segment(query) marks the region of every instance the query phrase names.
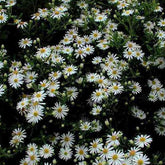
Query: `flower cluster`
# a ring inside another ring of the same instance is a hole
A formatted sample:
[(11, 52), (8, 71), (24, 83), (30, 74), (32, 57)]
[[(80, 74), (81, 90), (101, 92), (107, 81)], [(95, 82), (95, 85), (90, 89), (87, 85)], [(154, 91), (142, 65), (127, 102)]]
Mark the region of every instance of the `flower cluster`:
[(163, 8), (163, 2), (134, 0), (91, 0), (82, 0), (78, 1), (70, 0), (56, 0), (40, 2), (33, 0), (28, 2), (11, 0), (0, 0), (0, 29), (1, 33), (0, 40), (1, 45), (0, 52), (0, 99), (7, 108), (0, 111), (0, 129), (3, 137), (0, 148), (0, 158), (3, 158), (4, 164), (16, 159), (16, 164), (23, 165), (51, 165), (55, 164), (98, 165), (146, 165), (151, 164), (162, 165), (165, 161), (162, 153), (156, 154), (162, 146), (155, 141), (165, 135), (165, 110), (164, 106), (165, 96), (164, 79), (165, 59), (164, 55), (165, 49), (165, 22)]

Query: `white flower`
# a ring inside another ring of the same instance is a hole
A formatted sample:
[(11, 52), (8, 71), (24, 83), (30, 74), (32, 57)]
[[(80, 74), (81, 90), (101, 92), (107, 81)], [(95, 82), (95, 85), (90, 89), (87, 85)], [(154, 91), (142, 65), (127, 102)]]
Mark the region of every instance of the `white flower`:
[(102, 33), (97, 30), (95, 30), (93, 31), (92, 32), (90, 36), (92, 40), (98, 40), (100, 37), (101, 39)]
[(84, 59), (84, 56), (85, 58), (87, 54), (85, 52), (84, 48), (80, 47), (79, 48), (75, 50), (76, 59), (77, 58), (81, 57), (79, 58)]
[(67, 87), (66, 89), (66, 93), (70, 100), (71, 101), (75, 100), (77, 97), (78, 93), (77, 88), (73, 87)]
[(67, 65), (63, 71), (65, 75), (66, 74), (68, 76), (75, 74), (77, 70), (77, 67), (72, 65), (68, 66)]
[(134, 10), (124, 10), (122, 14), (122, 16), (128, 16), (133, 14)]
[(8, 17), (6, 14), (2, 13), (0, 13), (0, 23), (5, 23), (7, 21)]
[(46, 158), (52, 157), (52, 156), (54, 152), (53, 147), (48, 144), (43, 145), (40, 149), (39, 152), (39, 153), (41, 157)]
[(20, 74), (11, 74), (8, 79), (9, 83), (9, 85), (13, 87), (13, 88), (17, 88), (21, 86), (23, 83), (23, 81), (24, 75)]
[(142, 148), (149, 145), (152, 141), (152, 138), (148, 135), (137, 135), (139, 136), (135, 137), (135, 145), (141, 148)]
[(108, 17), (104, 14), (98, 14), (95, 19), (96, 22), (102, 22), (106, 20), (107, 18)]
[(39, 156), (37, 152), (33, 153), (32, 152), (30, 153), (26, 156), (26, 160), (30, 165), (37, 164), (35, 163), (39, 162), (40, 159)]
[(92, 114), (95, 115), (99, 115), (102, 110), (102, 107), (100, 106), (95, 106), (97, 107), (93, 107), (92, 110)]
[(124, 160), (124, 153), (120, 151), (111, 151), (110, 154), (109, 158), (108, 163), (115, 165), (122, 165), (122, 163)]
[(110, 88), (110, 90), (113, 94), (114, 92), (114, 95), (121, 93), (122, 93), (123, 89), (123, 85), (122, 87), (120, 83), (113, 83)]
[(137, 155), (136, 158), (135, 156), (133, 160), (134, 164), (135, 165), (145, 165), (150, 164), (149, 158), (145, 155), (139, 154), (141, 155)]
[(55, 103), (55, 106), (51, 109), (53, 109), (53, 116), (58, 119), (62, 119), (63, 118), (67, 115), (69, 110), (67, 106), (65, 105), (61, 105), (61, 103)]
[(128, 59), (130, 60), (131, 58), (132, 60), (135, 55), (134, 54), (135, 52), (130, 49), (126, 50), (122, 53), (124, 53), (123, 56)]
[(26, 49), (24, 48), (29, 47), (32, 45), (32, 40), (29, 38), (24, 38), (26, 39), (21, 39), (19, 42), (19, 47)]
[(18, 136), (13, 136), (9, 143), (11, 143), (9, 144), (13, 147), (17, 147), (20, 143), (23, 143), (23, 138), (22, 138)]
[(72, 158), (72, 154), (73, 154), (71, 149), (67, 147), (65, 148), (60, 148), (59, 154), (59, 158), (65, 160), (66, 161)]
[(38, 102), (43, 101), (45, 99), (46, 95), (47, 94), (43, 91), (38, 91), (40, 92), (34, 92), (34, 95), (33, 93), (32, 98), (33, 102), (37, 101)]
[(87, 76), (87, 81), (89, 82), (93, 82), (97, 80), (99, 77), (100, 76), (96, 73), (91, 73), (87, 74), (86, 78)]
[(42, 47), (44, 48), (39, 48), (36, 54), (36, 57), (41, 58), (46, 58), (50, 56), (51, 50), (49, 47)]
[(120, 144), (119, 139), (119, 138), (122, 134), (120, 131), (118, 132), (115, 131), (114, 133), (113, 131), (111, 135), (107, 135), (107, 137), (106, 142), (108, 147), (113, 146), (113, 145), (118, 146)]
[(83, 122), (82, 124), (81, 122), (80, 128), (81, 130), (86, 131), (90, 129), (91, 127), (90, 122)]
[(110, 157), (110, 153), (112, 150), (113, 149), (107, 146), (105, 146), (101, 148), (99, 152), (99, 156), (103, 159), (107, 159), (107, 161)]
[(27, 145), (27, 154), (33, 153), (37, 153), (38, 151), (38, 147), (35, 143), (31, 143)]
[(25, 130), (21, 128), (17, 128), (19, 129), (14, 129), (12, 133), (12, 136), (17, 136), (22, 139), (26, 138), (27, 137), (26, 134)]
[(132, 158), (138, 156), (139, 154), (143, 154), (142, 153), (140, 150), (140, 148), (135, 147), (131, 147), (130, 151), (129, 149), (128, 152), (128, 156)]
[(67, 134), (62, 134), (60, 139), (62, 140), (60, 140), (62, 147), (72, 147), (74, 143), (74, 135), (72, 133), (68, 132)]
[(165, 25), (165, 19), (163, 19), (159, 21), (158, 24), (159, 26), (164, 27)]
[(75, 156), (76, 158), (76, 159), (80, 160), (84, 160), (87, 155), (88, 149), (87, 147), (83, 146), (76, 146), (75, 150), (76, 152)]
[(101, 102), (104, 96), (103, 95), (104, 91), (102, 89), (98, 89), (92, 93), (91, 98), (94, 102)]
[(14, 0), (7, 0), (6, 3), (6, 5), (4, 6), (9, 7), (14, 6), (16, 3), (16, 1)]
[(42, 109), (30, 108), (30, 110), (27, 115), (26, 117), (29, 123), (38, 123), (39, 120), (41, 120), (44, 114), (43, 115), (43, 110)]
[(89, 151), (91, 154), (95, 153), (99, 153), (100, 149), (101, 149), (103, 144), (101, 143), (99, 139), (97, 139), (93, 140), (91, 143), (90, 141), (90, 146)]
[(138, 82), (134, 82), (133, 80), (131, 87), (130, 85), (130, 89), (132, 89), (132, 93), (135, 94), (137, 94), (141, 92), (142, 90), (140, 84)]

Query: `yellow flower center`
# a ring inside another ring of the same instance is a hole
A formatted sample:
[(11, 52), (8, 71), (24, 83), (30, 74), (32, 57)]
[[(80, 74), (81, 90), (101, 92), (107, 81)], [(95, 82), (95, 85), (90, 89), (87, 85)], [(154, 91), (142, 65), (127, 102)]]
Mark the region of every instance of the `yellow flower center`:
[(84, 153), (84, 152), (81, 148), (79, 151), (80, 156), (81, 155), (85, 154)]
[(97, 148), (97, 143), (93, 143), (92, 147), (95, 148)]
[(117, 136), (113, 135), (111, 136), (111, 140), (115, 141), (116, 139), (117, 141)]
[(45, 148), (44, 150), (44, 154), (45, 152), (46, 154), (49, 153), (49, 149), (47, 148)]
[(3, 20), (4, 18), (1, 14), (0, 16), (0, 20)]
[(108, 153), (108, 149), (104, 148), (103, 151), (104, 154), (107, 154)]
[(119, 88), (119, 87), (115, 85), (116, 86), (113, 86), (114, 91), (115, 90), (118, 90)]
[(140, 159), (139, 161), (138, 159), (138, 165), (143, 165), (144, 163), (144, 161)]
[(130, 152), (130, 156), (134, 156), (136, 153), (136, 151), (135, 150), (131, 150)]
[(56, 110), (60, 113), (62, 112), (62, 108), (60, 107)]
[(34, 111), (33, 115), (36, 117), (39, 115), (38, 111)]
[(141, 137), (140, 140), (140, 142), (145, 142), (146, 138), (145, 137)]
[(116, 154), (112, 156), (113, 161), (114, 160), (117, 160), (118, 159), (118, 155)]

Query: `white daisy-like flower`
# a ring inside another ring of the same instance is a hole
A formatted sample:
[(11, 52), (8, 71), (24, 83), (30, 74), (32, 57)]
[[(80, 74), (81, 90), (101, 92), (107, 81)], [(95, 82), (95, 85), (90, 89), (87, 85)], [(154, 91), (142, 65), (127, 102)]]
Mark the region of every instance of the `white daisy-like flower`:
[(101, 102), (104, 97), (103, 93), (104, 95), (104, 93), (103, 89), (98, 89), (92, 93), (91, 98), (94, 102)]
[(66, 118), (64, 117), (68, 114), (69, 108), (65, 105), (61, 105), (61, 103), (57, 103), (59, 102), (55, 103), (55, 106), (51, 109), (53, 109), (53, 113), (52, 113), (55, 118), (59, 119)]
[(43, 101), (45, 99), (46, 95), (47, 94), (43, 91), (38, 91), (40, 92), (34, 92), (34, 95), (33, 93), (32, 98), (33, 102), (37, 101), (38, 102)]
[(38, 151), (38, 147), (35, 143), (31, 143), (27, 145), (27, 154), (33, 153), (37, 153)]
[(39, 162), (40, 159), (38, 153), (37, 152), (33, 153), (32, 152), (30, 153), (26, 156), (26, 160), (30, 165), (33, 164), (37, 164), (35, 163)]
[(127, 51), (126, 49), (123, 53), (123, 56), (128, 59), (131, 60), (129, 59), (133, 59), (133, 58), (135, 55), (134, 56), (135, 52), (133, 50), (129, 49)]
[(105, 146), (101, 148), (99, 152), (99, 156), (103, 159), (104, 159), (108, 160), (110, 157), (110, 153), (112, 150), (113, 149), (107, 146)]
[(145, 165), (150, 164), (149, 158), (145, 155), (139, 154), (141, 155), (137, 155), (136, 158), (135, 156), (133, 160), (134, 164), (135, 165)]
[(13, 87), (13, 88), (17, 88), (21, 86), (22, 85), (24, 81), (23, 82), (24, 75), (20, 74), (11, 74), (8, 79), (9, 83), (9, 85)]
[(77, 70), (78, 70), (76, 66), (70, 65), (71, 66), (66, 66), (63, 71), (65, 75), (66, 74), (68, 76), (75, 74)]
[(117, 94), (122, 93), (123, 89), (123, 86), (119, 83), (113, 83), (110, 88), (110, 91), (116, 95)]
[(113, 68), (111, 69), (107, 72), (108, 76), (112, 79), (119, 79), (121, 76), (121, 71), (117, 68)]
[(59, 158), (66, 161), (72, 158), (72, 154), (73, 154), (71, 149), (67, 147), (65, 148), (60, 148), (59, 154)]
[(97, 22), (104, 22), (107, 18), (108, 17), (104, 14), (97, 14), (95, 20)]
[(142, 154), (142, 151), (140, 151), (140, 148), (136, 147), (131, 147), (128, 151), (128, 156), (131, 158), (133, 158), (139, 155), (140, 154)]
[(93, 107), (92, 110), (92, 115), (99, 115), (102, 110), (102, 107), (100, 106), (95, 106), (97, 107)]
[(63, 53), (66, 54), (71, 54), (73, 52), (73, 48), (70, 46), (64, 46), (62, 50)]
[(80, 125), (80, 129), (84, 131), (88, 131), (91, 127), (91, 126), (90, 122), (82, 122)]
[(39, 153), (41, 157), (46, 158), (52, 157), (52, 156), (54, 152), (54, 150), (52, 146), (48, 144), (43, 145), (40, 149), (39, 152)]
[(160, 108), (157, 112), (157, 116), (162, 119), (165, 119), (165, 107)]
[(17, 136), (23, 139), (27, 137), (26, 132), (25, 130), (21, 128), (16, 128), (18, 129), (14, 129), (12, 133), (12, 136)]
[(62, 140), (60, 140), (62, 147), (72, 147), (74, 143), (74, 135), (72, 133), (68, 132), (67, 134), (63, 133), (65, 134), (62, 134), (60, 138)]
[(150, 145), (151, 141), (152, 143), (152, 138), (148, 135), (139, 135), (135, 137), (135, 145), (141, 148), (145, 147), (146, 146)]
[(25, 76), (25, 82), (28, 83), (34, 83), (35, 82), (37, 77), (38, 77), (38, 74), (36, 72), (32, 71), (33, 72), (29, 71), (28, 71)]
[(29, 47), (32, 45), (32, 40), (29, 38), (24, 38), (26, 39), (21, 39), (19, 42), (19, 47), (26, 49), (24, 48)]
[(0, 23), (5, 23), (7, 21), (8, 17), (6, 14), (2, 13), (0, 13)]
[(79, 160), (84, 160), (87, 155), (88, 151), (88, 148), (84, 146), (77, 146), (75, 147), (76, 155), (75, 153), (75, 158)]
[(41, 109), (30, 108), (30, 110), (27, 115), (26, 118), (29, 123), (38, 123), (38, 121), (40, 121), (44, 115), (43, 110)]
[(76, 87), (67, 87), (66, 89), (66, 93), (70, 100), (71, 101), (75, 100), (76, 99), (78, 95), (78, 91)]
[(158, 99), (161, 101), (165, 101), (165, 88), (161, 88), (163, 89), (159, 89), (161, 90), (157, 92)]
[(130, 85), (130, 89), (132, 89), (132, 93), (135, 94), (137, 94), (141, 92), (142, 90), (142, 89), (139, 83), (138, 82), (134, 82), (133, 80), (131, 87)]
[(49, 76), (53, 81), (59, 79), (62, 75), (63, 74), (59, 71), (54, 71), (56, 72), (51, 72), (49, 75)]
[(101, 149), (103, 144), (100, 142), (100, 139), (96, 139), (91, 142), (90, 143), (89, 151), (91, 154), (98, 153), (99, 153), (100, 149)]
[(13, 147), (17, 147), (20, 143), (23, 143), (23, 138), (22, 138), (18, 136), (13, 136), (9, 143), (11, 143), (9, 144)]
[(49, 47), (42, 47), (44, 48), (39, 48), (37, 52), (36, 53), (36, 57), (41, 58), (46, 58), (50, 56), (51, 50)]
[(124, 153), (120, 151), (111, 151), (110, 154), (109, 158), (108, 163), (115, 165), (122, 165), (122, 163), (124, 160)]
[(6, 5), (4, 6), (9, 7), (14, 6), (16, 4), (16, 0), (7, 0), (6, 3)]
[(41, 13), (39, 12), (35, 12), (37, 13), (32, 14), (31, 19), (38, 20), (40, 20), (41, 16)]
[(134, 10), (130, 10), (132, 9), (128, 10), (124, 10), (122, 14), (122, 16), (128, 16), (133, 14), (134, 12)]
[(165, 136), (165, 127), (163, 126), (156, 126), (155, 129), (156, 133), (161, 136)]
[(159, 26), (164, 27), (165, 25), (165, 19), (163, 19), (159, 21), (158, 24)]
[(95, 82), (99, 77), (100, 76), (96, 73), (91, 73), (87, 74), (86, 78), (87, 76), (87, 81), (90, 82)]
[(90, 34), (90, 38), (93, 40), (97, 40), (101, 38), (102, 34), (102, 33), (97, 30), (96, 30), (92, 31), (92, 33)]
[(79, 48), (75, 50), (75, 54), (74, 54), (76, 57), (77, 58), (81, 57), (79, 58), (84, 59), (85, 58), (87, 54), (85, 52), (84, 48), (80, 47)]
[(113, 145), (118, 146), (120, 144), (119, 139), (122, 135), (122, 132), (118, 131), (118, 132), (115, 131), (114, 133), (113, 131), (111, 135), (107, 135), (107, 137), (106, 142), (108, 147), (115, 146)]

